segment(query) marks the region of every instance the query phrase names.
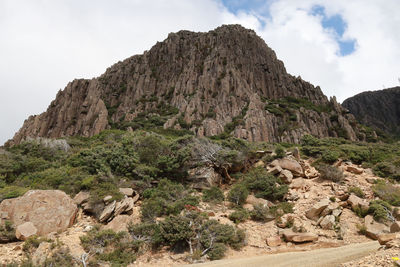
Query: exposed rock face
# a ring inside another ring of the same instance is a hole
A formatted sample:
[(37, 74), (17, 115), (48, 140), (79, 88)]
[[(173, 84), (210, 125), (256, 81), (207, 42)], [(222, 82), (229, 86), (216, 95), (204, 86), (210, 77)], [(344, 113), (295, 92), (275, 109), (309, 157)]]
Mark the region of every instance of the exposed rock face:
[(33, 223), (31, 222), (25, 222), (25, 223), (18, 225), (16, 229), (16, 238), (20, 240), (25, 240), (31, 236), (36, 235), (37, 233), (37, 229)]
[(29, 117), (9, 145), (15, 144), (28, 137), (57, 137), (74, 135), (91, 136), (105, 129), (113, 127), (136, 129), (141, 121), (158, 116), (158, 126), (189, 129), (199, 136), (211, 136), (226, 132), (251, 141), (288, 142), (299, 142), (303, 134), (311, 134), (318, 137), (337, 136), (345, 136), (352, 140), (357, 139), (354, 118), (350, 114), (344, 115), (343, 109), (333, 98), (329, 101), (319, 88), (288, 74), (282, 62), (278, 60), (275, 54), (255, 32), (236, 25), (227, 25), (206, 33), (197, 33), (185, 31), (170, 34), (166, 40), (158, 43), (142, 55), (136, 55), (112, 66), (100, 77), (90, 80), (81, 79), (70, 82), (64, 90), (59, 92), (46, 111), (39, 115)]
[(30, 190), (21, 197), (3, 200), (0, 204), (0, 213), (2, 212), (7, 213), (8, 219), (11, 220), (18, 229), (18, 226), (28, 222), (32, 224), (37, 230), (37, 235), (44, 235), (53, 232), (61, 231), (65, 230), (73, 224), (77, 211), (77, 206), (70, 197), (63, 192), (58, 190)]
[(400, 135), (400, 86), (392, 88), (376, 91), (361, 93), (347, 99), (343, 102), (343, 106), (349, 110), (360, 122), (373, 128), (382, 130), (389, 134)]

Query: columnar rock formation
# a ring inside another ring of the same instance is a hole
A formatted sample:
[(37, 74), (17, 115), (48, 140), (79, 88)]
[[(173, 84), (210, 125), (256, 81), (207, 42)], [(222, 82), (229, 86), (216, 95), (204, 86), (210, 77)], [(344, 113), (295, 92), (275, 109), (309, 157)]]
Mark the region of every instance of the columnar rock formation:
[(343, 106), (349, 110), (360, 122), (371, 127), (385, 131), (387, 133), (395, 135), (400, 135), (400, 87), (396, 87), (387, 89), (369, 92), (364, 92), (347, 99), (343, 102)]
[(226, 133), (253, 141), (288, 142), (299, 142), (301, 136), (308, 133), (319, 137), (334, 136), (342, 136), (353, 140), (357, 139), (354, 118), (345, 112), (335, 99), (328, 100), (319, 88), (297, 77), (293, 77), (286, 72), (284, 65), (275, 54), (255, 32), (236, 25), (220, 26), (208, 33), (199, 33), (184, 31), (169, 34), (168, 39), (158, 43), (142, 55), (136, 55), (114, 65), (99, 77), (91, 80), (80, 79), (70, 82), (64, 90), (59, 92), (47, 111), (39, 115), (30, 117), (9, 144), (18, 143), (27, 137), (57, 137), (74, 135), (91, 136), (111, 127), (128, 128), (139, 128), (145, 121), (168, 128), (187, 128), (199, 136), (210, 136)]

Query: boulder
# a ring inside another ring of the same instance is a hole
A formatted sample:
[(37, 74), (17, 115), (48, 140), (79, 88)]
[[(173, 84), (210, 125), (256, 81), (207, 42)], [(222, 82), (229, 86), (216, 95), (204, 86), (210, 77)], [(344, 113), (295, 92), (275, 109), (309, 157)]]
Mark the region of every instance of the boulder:
[(294, 157), (298, 160), (300, 160), (300, 152), (298, 147), (295, 147), (292, 154), (293, 154)]
[(188, 180), (192, 183), (192, 187), (196, 189), (206, 189), (220, 184), (222, 180), (222, 176), (218, 173), (212, 167), (208, 166), (201, 166), (203, 167), (199, 167), (191, 169), (188, 172), (189, 175)]
[(293, 178), (293, 174), (288, 170), (282, 170), (279, 177), (281, 178), (281, 179), (284, 183), (289, 184), (291, 183)]
[(131, 188), (119, 188), (119, 192), (126, 196), (131, 197), (134, 195), (134, 190)]
[(313, 242), (318, 240), (318, 235), (310, 233), (300, 233), (294, 232), (291, 230), (286, 230), (284, 231), (283, 232), (283, 236), (287, 242), (301, 243), (306, 242)]
[(104, 229), (110, 229), (116, 232), (125, 231), (129, 230), (128, 229), (128, 224), (132, 221), (132, 217), (128, 215), (117, 215), (119, 216), (115, 216), (105, 227), (104, 225)]
[(393, 233), (400, 232), (400, 221), (396, 221), (392, 223), (390, 227), (390, 232)]
[(99, 217), (99, 222), (106, 222), (112, 215), (115, 209), (116, 205), (116, 201), (114, 199), (114, 201), (105, 207), (105, 208)]
[(393, 212), (393, 216), (395, 219), (400, 221), (400, 208), (394, 208)]
[(351, 165), (346, 167), (346, 171), (356, 174), (361, 174), (363, 173), (363, 169), (358, 168)]
[(261, 160), (257, 161), (253, 166), (255, 168), (261, 167), (265, 167), (265, 163)]
[(389, 242), (395, 239), (396, 239), (397, 235), (394, 233), (385, 233), (383, 234), (379, 234), (378, 237), (377, 236), (380, 245), (384, 245)]
[(77, 194), (76, 194), (73, 200), (75, 204), (79, 205), (83, 205), (82, 204), (87, 202), (88, 201), (90, 197), (90, 193), (86, 191), (81, 191)]
[(335, 216), (331, 215), (328, 215), (324, 217), (321, 221), (319, 225), (323, 228), (322, 229), (328, 230), (332, 230), (334, 228), (335, 222)]
[(7, 212), (9, 219), (16, 227), (26, 222), (31, 222), (37, 230), (37, 235), (45, 235), (52, 232), (57, 232), (64, 231), (73, 224), (78, 210), (77, 206), (71, 198), (63, 192), (59, 190), (30, 190), (22, 196), (17, 198), (3, 200), (0, 204), (0, 212)]
[(279, 237), (281, 236), (274, 236), (272, 237), (268, 237), (266, 241), (267, 245), (271, 247), (275, 247), (279, 246), (283, 243), (281, 238)]
[(330, 201), (327, 199), (323, 199), (317, 203), (306, 212), (306, 217), (312, 220), (316, 221), (319, 219), (320, 215), (325, 208), (330, 204)]
[(293, 159), (289, 158), (281, 158), (283, 159), (278, 159), (274, 160), (271, 164), (271, 166), (275, 166), (273, 167), (279, 166), (283, 169), (285, 169), (291, 171), (294, 176), (304, 176), (304, 172), (302, 167), (300, 164), (300, 163)]
[(367, 215), (364, 219), (364, 221), (366, 229), (366, 235), (372, 239), (377, 240), (379, 235), (384, 233), (388, 233), (389, 231), (388, 227), (385, 225), (381, 223), (376, 222), (371, 215)]
[(279, 174), (282, 170), (283, 169), (279, 166), (276, 166), (270, 169), (269, 170), (268, 172), (273, 175), (275, 175)]
[(269, 201), (262, 198), (258, 198), (253, 195), (248, 195), (247, 200), (246, 198), (246, 203), (249, 204), (253, 205), (253, 206), (261, 204), (261, 205), (266, 206), (272, 206), (272, 202), (271, 204)]
[(352, 208), (354, 210), (357, 208), (362, 208), (360, 209), (367, 210), (369, 207), (369, 203), (365, 200), (360, 198), (353, 194), (351, 194), (347, 200), (348, 203)]
[(37, 233), (37, 229), (33, 223), (31, 222), (26, 222), (17, 226), (15, 234), (17, 239), (21, 240), (25, 240), (31, 236), (36, 235)]
[(126, 197), (124, 199), (116, 203), (116, 204), (113, 216), (117, 216), (120, 214), (126, 213), (131, 214), (133, 210), (134, 204), (134, 202), (132, 198)]

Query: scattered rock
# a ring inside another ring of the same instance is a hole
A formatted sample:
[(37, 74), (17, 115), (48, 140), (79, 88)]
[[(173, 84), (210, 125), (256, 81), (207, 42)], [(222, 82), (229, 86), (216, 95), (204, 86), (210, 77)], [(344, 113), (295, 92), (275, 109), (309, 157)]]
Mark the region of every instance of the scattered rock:
[(256, 168), (261, 167), (265, 167), (265, 163), (261, 160), (260, 160), (254, 164), (253, 167)]
[(35, 265), (40, 266), (42, 266), (46, 260), (49, 255), (51, 251), (51, 243), (47, 242), (41, 242), (38, 247), (35, 251), (32, 256), (32, 261)]
[(134, 190), (131, 188), (119, 188), (119, 192), (126, 196), (131, 197), (134, 195)]
[(324, 217), (319, 224), (322, 228), (323, 229), (328, 230), (332, 230), (335, 224), (335, 216), (332, 215), (328, 215)]
[(103, 198), (103, 202), (107, 204), (108, 203), (112, 200), (113, 197), (110, 195), (108, 195)]
[(400, 208), (395, 208), (393, 211), (393, 216), (396, 220), (400, 221)]
[(116, 205), (116, 201), (114, 200), (111, 204), (107, 205), (101, 214), (99, 218), (99, 222), (104, 222), (108, 220), (112, 215), (115, 209)]
[(295, 147), (293, 151), (293, 156), (298, 160), (300, 160), (300, 153), (298, 147)]
[(283, 237), (284, 237), (286, 241), (297, 243), (310, 242), (317, 241), (318, 239), (318, 235), (310, 233), (298, 233), (294, 232), (291, 230), (287, 230), (283, 231)]
[(213, 186), (216, 186), (221, 183), (222, 179), (222, 176), (214, 170), (214, 168), (207, 166), (201, 166), (203, 167), (199, 167), (191, 169), (188, 172), (189, 175), (188, 180), (193, 184), (192, 187), (196, 189), (205, 189), (209, 188)]
[(288, 186), (293, 189), (298, 189), (308, 191), (310, 187), (310, 183), (304, 179), (302, 178), (295, 178), (297, 179), (293, 179), (291, 184)]
[(90, 193), (86, 191), (80, 191), (76, 196), (75, 194), (74, 200), (73, 198), (74, 203), (78, 205), (82, 205), (82, 204), (87, 202), (88, 201), (90, 197)]
[(396, 234), (394, 233), (385, 233), (383, 234), (379, 234), (378, 237), (377, 237), (380, 244), (380, 245), (384, 245), (390, 241), (394, 240), (395, 238), (396, 240)]
[(246, 203), (249, 204), (253, 205), (254, 206), (260, 204), (264, 206), (268, 206), (268, 207), (272, 205), (269, 201), (262, 198), (258, 198), (253, 195), (248, 195), (247, 200), (246, 198)]
[(283, 243), (281, 238), (279, 237), (281, 236), (274, 236), (272, 237), (268, 237), (266, 241), (267, 245), (271, 247), (275, 247), (279, 246)]
[(358, 168), (351, 165), (349, 166), (347, 166), (346, 169), (347, 171), (355, 174), (361, 174), (363, 173), (363, 169)]
[(282, 170), (283, 169), (279, 166), (274, 166), (276, 167), (271, 168), (268, 172), (273, 175), (275, 175), (279, 174)]
[(371, 215), (367, 215), (364, 219), (364, 221), (366, 229), (366, 235), (372, 239), (377, 240), (379, 235), (383, 233), (388, 233), (389, 231), (388, 227), (385, 225), (381, 223), (376, 222)]
[(360, 198), (353, 194), (351, 194), (348, 199), (347, 201), (348, 203), (352, 208), (354, 211), (357, 208), (362, 208), (360, 209), (367, 210), (369, 207), (369, 203), (365, 200)]
[(133, 221), (132, 220), (131, 216), (127, 215), (119, 215), (115, 217), (103, 228), (108, 229), (110, 229), (116, 232), (125, 231), (129, 230), (127, 229), (129, 222)]
[(319, 219), (320, 215), (325, 208), (330, 204), (330, 201), (327, 199), (323, 199), (317, 203), (311, 208), (306, 212), (306, 217), (312, 220), (316, 221)]
[(282, 170), (280, 174), (280, 177), (284, 183), (289, 184), (291, 183), (293, 178), (293, 174), (288, 170)]
[(9, 218), (16, 227), (26, 222), (31, 222), (37, 229), (37, 235), (45, 235), (52, 232), (64, 231), (74, 223), (78, 209), (73, 200), (63, 192), (59, 190), (30, 190), (21, 197), (3, 200), (0, 204), (0, 212), (7, 212)]
[(15, 234), (17, 239), (21, 240), (25, 240), (31, 236), (38, 234), (37, 233), (37, 229), (33, 223), (31, 222), (25, 222), (25, 223), (18, 225), (16, 229), (16, 233)]
[(294, 176), (304, 176), (304, 174), (302, 166), (296, 160), (289, 158), (285, 158), (281, 159), (277, 159), (272, 162), (271, 165), (275, 167), (278, 166), (279, 166), (283, 169), (285, 169), (291, 171)]
[(133, 198), (125, 197), (124, 199), (116, 203), (115, 208), (113, 215), (114, 217), (119, 215), (120, 214), (126, 213), (131, 214), (134, 206)]

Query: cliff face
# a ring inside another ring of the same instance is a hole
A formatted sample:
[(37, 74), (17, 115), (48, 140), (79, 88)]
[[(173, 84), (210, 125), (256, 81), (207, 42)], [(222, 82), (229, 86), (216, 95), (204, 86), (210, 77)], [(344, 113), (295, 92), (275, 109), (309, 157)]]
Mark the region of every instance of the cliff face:
[(236, 25), (227, 25), (206, 33), (197, 33), (185, 31), (170, 34), (166, 40), (158, 43), (142, 55), (133, 56), (108, 68), (102, 76), (91, 80), (76, 80), (68, 84), (64, 90), (59, 92), (47, 111), (37, 116), (30, 116), (10, 143), (18, 143), (26, 137), (57, 137), (75, 135), (90, 136), (111, 127), (136, 129), (150, 125), (161, 126), (165, 128), (187, 128), (199, 136), (211, 136), (221, 134), (230, 134), (253, 141), (286, 142), (299, 142), (302, 135), (309, 133), (318, 137), (337, 136), (344, 136), (352, 140), (357, 140), (354, 118), (345, 112), (335, 99), (328, 100), (319, 87), (287, 74), (284, 65), (275, 54), (255, 32)]
[(364, 92), (347, 99), (343, 102), (343, 106), (349, 110), (360, 122), (371, 127), (382, 130), (387, 133), (393, 135), (400, 135), (400, 87), (391, 88), (377, 91), (368, 92)]

